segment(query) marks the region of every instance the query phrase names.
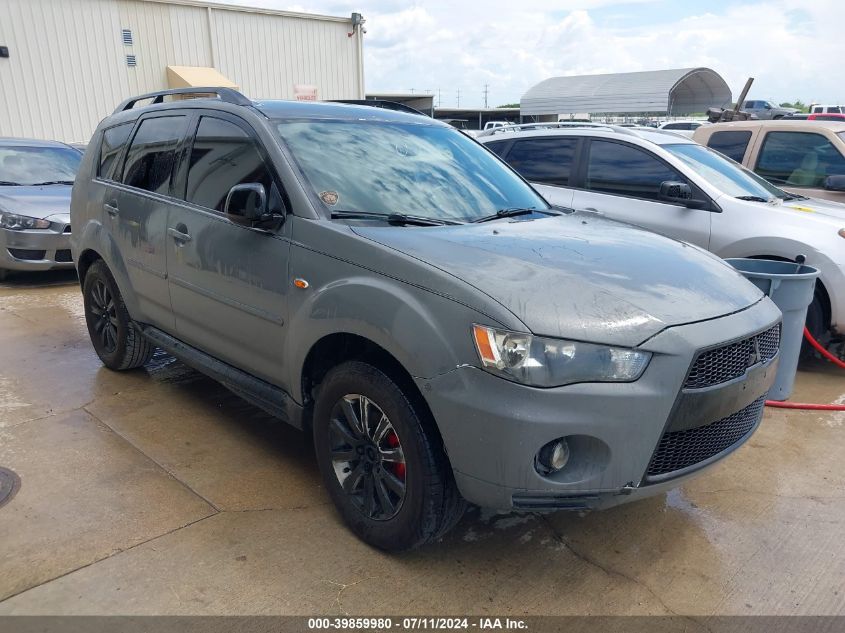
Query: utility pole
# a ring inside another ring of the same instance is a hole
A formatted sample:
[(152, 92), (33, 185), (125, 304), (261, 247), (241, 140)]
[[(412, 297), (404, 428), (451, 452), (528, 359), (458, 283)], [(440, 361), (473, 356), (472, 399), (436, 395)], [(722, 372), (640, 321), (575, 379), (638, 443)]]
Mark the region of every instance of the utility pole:
[(437, 90), (437, 106), (438, 108), (442, 106), (441, 94), (441, 90), (439, 87)]
[(484, 106), (486, 110), (488, 107), (488, 100), (489, 84), (484, 84), (484, 89), (483, 93), (484, 97)]
[(460, 89), (461, 88), (457, 89), (457, 106), (459, 109), (460, 105)]

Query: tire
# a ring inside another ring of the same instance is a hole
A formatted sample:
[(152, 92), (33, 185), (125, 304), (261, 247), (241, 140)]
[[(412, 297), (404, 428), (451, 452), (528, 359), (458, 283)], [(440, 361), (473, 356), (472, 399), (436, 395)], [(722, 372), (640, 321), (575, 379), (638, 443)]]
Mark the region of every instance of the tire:
[(86, 272), (83, 287), (84, 312), (91, 342), (98, 356), (106, 367), (119, 371), (128, 370), (142, 366), (150, 360), (155, 349), (134, 327), (116, 283), (105, 263), (100, 260), (93, 263)]
[[(812, 301), (808, 307), (805, 324), (811, 335), (822, 344), (826, 344), (827, 334), (827, 329), (825, 323), (825, 313), (821, 298), (817, 291)], [(815, 357), (816, 351), (809, 343), (806, 339), (803, 339), (800, 355), (800, 359), (805, 361)]]
[[(364, 362), (350, 361), (337, 366), (328, 373), (317, 391), (313, 421), (315, 452), (325, 485), (341, 516), (352, 531), (365, 542), (382, 550), (399, 551), (416, 548), (443, 535), (460, 520), (466, 505), (456, 487), (451, 469), (439, 438), (425, 412), (384, 372)], [(362, 406), (367, 412), (368, 432), (364, 433), (360, 424)]]

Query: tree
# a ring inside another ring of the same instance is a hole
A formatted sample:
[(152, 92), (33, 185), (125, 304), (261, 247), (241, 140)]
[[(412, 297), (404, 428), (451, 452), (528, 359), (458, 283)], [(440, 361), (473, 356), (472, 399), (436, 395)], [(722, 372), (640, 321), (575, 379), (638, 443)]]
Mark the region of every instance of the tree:
[(800, 112), (807, 112), (809, 107), (805, 104), (798, 98), (794, 103), (785, 102), (780, 104), (781, 107), (795, 108)]
[(495, 106), (499, 109), (508, 108), (519, 108), (521, 104), (517, 103), (511, 103), (509, 104), (505, 104), (497, 106)]

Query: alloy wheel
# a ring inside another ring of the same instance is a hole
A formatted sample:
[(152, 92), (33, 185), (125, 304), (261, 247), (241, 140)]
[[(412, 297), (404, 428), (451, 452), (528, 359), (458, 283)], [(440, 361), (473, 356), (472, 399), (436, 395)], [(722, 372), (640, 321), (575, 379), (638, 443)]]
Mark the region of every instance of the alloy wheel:
[(358, 394), (346, 394), (332, 408), (329, 426), (332, 465), (338, 481), (356, 508), (367, 517), (374, 520), (388, 520), (399, 512), (406, 493), (406, 462), (399, 437), (388, 417), (378, 405), (365, 396)]
[(108, 286), (104, 281), (97, 279), (91, 287), (89, 309), (92, 315), (93, 329), (99, 337), (103, 350), (109, 354), (115, 351), (117, 347), (117, 341), (118, 323), (114, 298)]

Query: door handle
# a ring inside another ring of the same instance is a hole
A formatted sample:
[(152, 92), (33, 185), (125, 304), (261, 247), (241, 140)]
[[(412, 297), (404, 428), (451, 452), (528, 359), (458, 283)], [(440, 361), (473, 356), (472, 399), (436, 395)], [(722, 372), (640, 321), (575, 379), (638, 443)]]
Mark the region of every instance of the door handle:
[(115, 217), (118, 215), (119, 211), (116, 200), (111, 202), (102, 204), (104, 209), (110, 217)]
[(192, 236), (187, 233), (187, 229), (184, 225), (180, 224), (175, 228), (171, 228), (173, 227), (167, 229), (168, 234), (178, 243), (176, 244), (182, 245), (192, 240)]

